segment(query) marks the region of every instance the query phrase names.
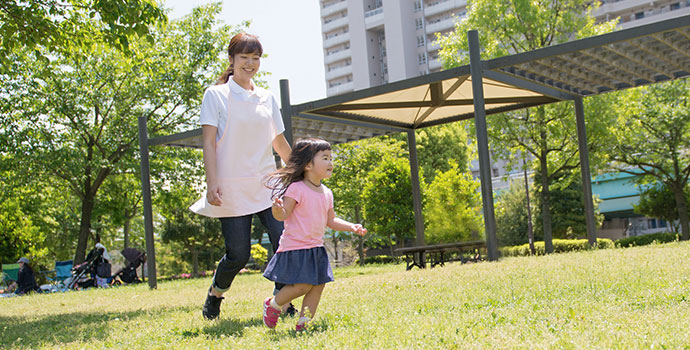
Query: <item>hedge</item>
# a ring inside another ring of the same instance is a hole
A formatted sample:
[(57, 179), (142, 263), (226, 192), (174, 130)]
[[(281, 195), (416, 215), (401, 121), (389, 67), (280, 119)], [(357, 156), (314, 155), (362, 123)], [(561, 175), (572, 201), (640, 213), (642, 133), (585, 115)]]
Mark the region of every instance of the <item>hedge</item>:
[[(553, 243), (554, 253), (561, 253), (565, 252), (591, 250), (587, 239), (577, 239), (573, 240), (567, 239), (553, 239)], [(499, 248), (501, 255), (505, 257), (514, 256), (527, 256), (531, 255), (529, 244), (522, 244), (524, 245), (504, 247)], [(609, 239), (603, 239), (597, 238), (597, 243), (596, 247), (599, 249), (607, 249), (615, 247), (614, 242)], [(545, 245), (543, 241), (539, 241), (534, 243), (536, 255), (545, 255)]]
[(663, 233), (659, 233), (649, 234), (631, 237), (625, 238), (620, 239), (615, 242), (617, 247), (626, 247), (648, 245), (654, 243), (667, 243), (669, 242), (678, 241), (679, 237), (676, 233), (669, 233), (665, 232)]

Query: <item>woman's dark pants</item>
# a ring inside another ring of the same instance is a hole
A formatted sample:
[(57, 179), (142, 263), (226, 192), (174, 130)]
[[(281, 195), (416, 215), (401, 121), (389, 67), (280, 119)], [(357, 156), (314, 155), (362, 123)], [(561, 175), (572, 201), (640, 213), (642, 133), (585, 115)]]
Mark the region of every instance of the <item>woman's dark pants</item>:
[[(268, 231), (269, 238), (274, 252), (278, 250), (279, 240), (283, 230), (283, 222), (279, 221), (274, 218), (270, 207), (258, 213), (236, 217), (220, 218), (222, 230), (225, 242), (226, 252), (218, 264), (214, 276), (213, 285), (215, 290), (219, 292), (224, 292), (229, 289), (235, 277), (248, 261), (250, 256), (250, 245), (252, 222), (253, 215), (257, 215), (263, 225)], [(276, 283), (276, 289), (282, 288), (283, 284)]]

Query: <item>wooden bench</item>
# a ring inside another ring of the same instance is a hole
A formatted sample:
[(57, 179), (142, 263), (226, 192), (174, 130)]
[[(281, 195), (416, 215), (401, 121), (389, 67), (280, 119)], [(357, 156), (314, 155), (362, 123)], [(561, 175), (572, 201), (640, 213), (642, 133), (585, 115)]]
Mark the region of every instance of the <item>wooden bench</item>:
[[(431, 268), (438, 265), (443, 266), (447, 257), (446, 253), (457, 251), (459, 253), (461, 262), (464, 263), (470, 260), (476, 262), (480, 259), (483, 249), (486, 254), (486, 241), (478, 240), (474, 241), (459, 242), (440, 244), (419, 246), (400, 248), (396, 249), (394, 253), (401, 254), (405, 254), (407, 263), (406, 270), (410, 270), (415, 266), (422, 268), (426, 268), (426, 257), (429, 258)], [(465, 252), (469, 252), (474, 256), (466, 260), (463, 254)]]

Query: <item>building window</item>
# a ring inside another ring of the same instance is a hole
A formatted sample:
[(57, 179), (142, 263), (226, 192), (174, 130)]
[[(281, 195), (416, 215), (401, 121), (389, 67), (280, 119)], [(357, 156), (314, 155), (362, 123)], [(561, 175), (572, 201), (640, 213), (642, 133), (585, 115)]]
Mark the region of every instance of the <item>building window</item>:
[(425, 36), (418, 36), (417, 39), (417, 47), (421, 47), (425, 46)]
[(659, 228), (663, 228), (667, 227), (667, 224), (665, 220), (659, 219), (658, 222), (658, 226)]
[(493, 168), (492, 171), (492, 177), (498, 177), (499, 175), (499, 170), (497, 168)]
[(416, 25), (416, 29), (422, 29), (423, 27), (423, 20), (421, 18), (417, 18), (415, 21)]
[(678, 2), (670, 4), (670, 10), (676, 10), (680, 9), (680, 4), (681, 3)]
[(648, 228), (651, 229), (656, 229), (657, 227), (656, 219), (648, 219)]
[(640, 19), (644, 18), (644, 12), (639, 12), (635, 13), (635, 19)]
[(426, 64), (427, 60), (427, 58), (426, 53), (420, 53), (418, 56), (418, 64)]
[(416, 0), (414, 3), (414, 12), (418, 12), (422, 10), (421, 0)]

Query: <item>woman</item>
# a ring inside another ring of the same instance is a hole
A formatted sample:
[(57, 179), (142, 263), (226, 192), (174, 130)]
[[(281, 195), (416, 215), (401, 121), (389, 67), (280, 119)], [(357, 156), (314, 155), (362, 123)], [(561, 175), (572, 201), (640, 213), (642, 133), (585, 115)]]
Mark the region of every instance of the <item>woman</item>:
[(30, 292), (34, 291), (38, 289), (35, 279), (34, 272), (32, 268), (29, 263), (29, 259), (25, 257), (21, 257), (17, 262), (20, 266), (17, 281), (12, 283), (8, 290), (15, 290), (15, 294), (19, 295), (23, 295)]
[[(206, 194), (189, 209), (204, 216), (220, 218), (226, 253), (219, 262), (206, 298), (202, 313), (206, 319), (215, 319), (219, 314), (223, 295), (230, 287), (235, 276), (246, 264), (250, 256), (250, 235), (253, 215), (257, 215), (268, 231), (271, 244), (276, 252), (283, 227), (282, 222), (276, 221), (271, 212), (271, 192), (262, 185), (262, 178), (276, 170), (273, 154), (274, 149), (285, 163), (289, 160), (291, 149), (283, 134), (284, 126), (276, 99), (270, 92), (253, 84), (252, 79), (259, 70), (262, 47), (257, 36), (241, 33), (232, 38), (228, 47), (229, 68), (221, 75), (217, 83), (206, 90), (201, 107), (201, 117), (204, 159), (207, 187)], [(276, 291), (283, 285), (276, 284)]]

